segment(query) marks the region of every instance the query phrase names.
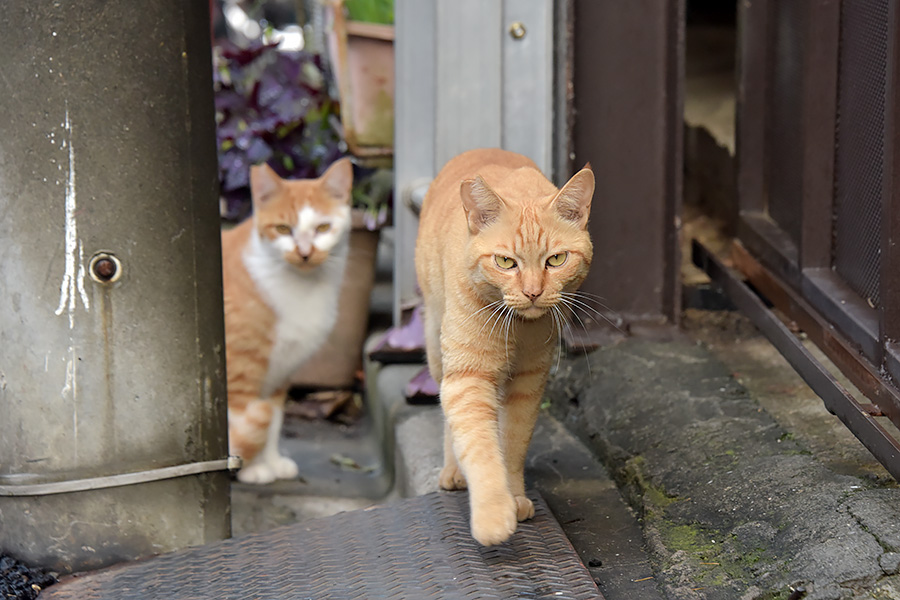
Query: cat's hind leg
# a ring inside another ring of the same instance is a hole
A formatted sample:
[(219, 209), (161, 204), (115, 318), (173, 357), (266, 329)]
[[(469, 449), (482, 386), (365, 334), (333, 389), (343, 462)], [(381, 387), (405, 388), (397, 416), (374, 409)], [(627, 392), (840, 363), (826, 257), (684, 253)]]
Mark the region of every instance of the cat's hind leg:
[(423, 308), (423, 321), (426, 351), (426, 356), (429, 372), (436, 383), (440, 384), (442, 377), (442, 356), (440, 336), (441, 336), (441, 324), (442, 314), (438, 307), (425, 305)]
[[(429, 371), (433, 379), (440, 385), (442, 377), (442, 356), (440, 339), (441, 327), (441, 312), (435, 307), (426, 307), (424, 313), (424, 327), (426, 346), (426, 354)], [(439, 486), (445, 490), (459, 490), (466, 489), (467, 483), (454, 453), (451, 432), (446, 417), (444, 423), (444, 465), (439, 476)]]
[(467, 488), (467, 483), (456, 458), (453, 446), (452, 436), (448, 422), (444, 420), (444, 465), (439, 476), (439, 484), (442, 489), (447, 490), (461, 490)]

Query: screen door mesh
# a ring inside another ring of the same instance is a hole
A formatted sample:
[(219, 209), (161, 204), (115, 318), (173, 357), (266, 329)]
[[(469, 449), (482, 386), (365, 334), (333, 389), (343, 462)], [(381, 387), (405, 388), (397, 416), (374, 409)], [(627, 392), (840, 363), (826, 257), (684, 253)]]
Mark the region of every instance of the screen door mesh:
[(874, 307), (879, 305), (882, 196), (884, 141), (884, 116), (886, 89), (888, 34), (888, 0), (867, 0), (863, 2), (846, 2), (842, 4), (835, 167), (834, 242), (833, 267), (850, 287)]

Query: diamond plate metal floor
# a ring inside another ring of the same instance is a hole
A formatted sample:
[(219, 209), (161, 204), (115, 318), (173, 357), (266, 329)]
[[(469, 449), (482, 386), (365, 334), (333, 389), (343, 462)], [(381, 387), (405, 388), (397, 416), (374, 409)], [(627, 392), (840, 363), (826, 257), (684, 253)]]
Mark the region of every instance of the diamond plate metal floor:
[(481, 548), (469, 535), (468, 494), (457, 492), (429, 494), (387, 505), (288, 526), (82, 576), (51, 587), (41, 594), (40, 600), (169, 600), (388, 599), (392, 600), (461, 599), (603, 599), (591, 577), (541, 497), (532, 492), (537, 515), (531, 520), (520, 524), (512, 539), (499, 547)]

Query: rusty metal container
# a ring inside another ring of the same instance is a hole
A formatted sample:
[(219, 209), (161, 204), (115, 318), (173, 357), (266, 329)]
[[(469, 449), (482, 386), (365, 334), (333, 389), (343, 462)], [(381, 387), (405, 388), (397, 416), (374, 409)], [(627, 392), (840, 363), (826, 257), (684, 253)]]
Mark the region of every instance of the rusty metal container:
[(230, 525), (221, 279), (208, 3), (165, 0), (99, 2), (61, 3), (48, 0), (4, 2), (0, 33), (4, 48), (0, 62), (0, 222), (0, 551), (63, 572), (88, 569), (228, 537)]

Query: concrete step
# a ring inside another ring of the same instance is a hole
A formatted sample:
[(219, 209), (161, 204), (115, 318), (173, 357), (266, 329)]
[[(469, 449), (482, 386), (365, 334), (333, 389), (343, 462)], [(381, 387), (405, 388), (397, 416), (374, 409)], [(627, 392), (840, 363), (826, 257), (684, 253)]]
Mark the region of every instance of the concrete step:
[(232, 531), (235, 536), (267, 530), (274, 527), (370, 506), (375, 503), (385, 501), (391, 497), (394, 481), (392, 460), (387, 460), (380, 435), (376, 434), (372, 417), (367, 413), (357, 422), (349, 426), (325, 421), (304, 421), (298, 418), (286, 422), (280, 443), (281, 452), (295, 460), (300, 468), (300, 479), (293, 481), (280, 481), (267, 485), (244, 484), (236, 481), (232, 481)]

